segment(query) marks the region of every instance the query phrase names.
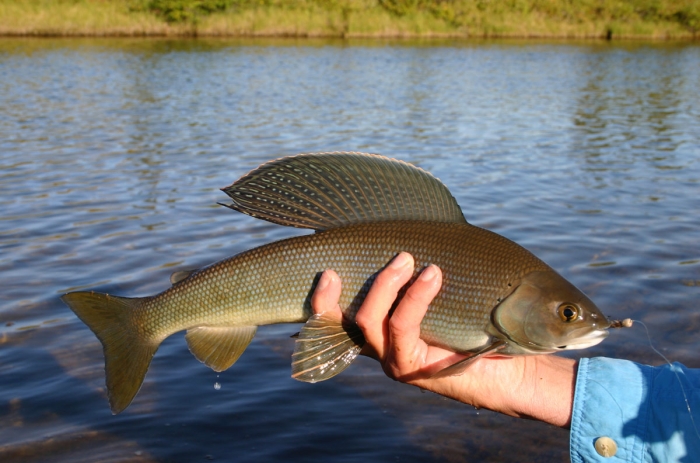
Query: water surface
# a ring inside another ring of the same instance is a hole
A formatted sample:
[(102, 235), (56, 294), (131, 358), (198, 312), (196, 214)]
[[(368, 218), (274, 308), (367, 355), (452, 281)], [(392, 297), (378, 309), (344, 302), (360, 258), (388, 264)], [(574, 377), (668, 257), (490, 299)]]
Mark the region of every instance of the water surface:
[[(63, 461), (133, 461), (142, 462), (241, 461), (566, 461), (569, 432), (539, 423), (513, 419), (468, 407), (387, 379), (374, 361), (364, 358), (333, 380), (310, 386), (288, 377), (295, 326), (263, 327), (235, 367), (217, 375), (190, 356), (182, 335), (171, 336), (157, 353), (143, 387), (128, 411), (112, 417), (105, 397), (101, 347), (92, 334), (58, 298), (67, 291), (87, 288), (120, 295), (145, 296), (166, 289), (172, 271), (205, 265), (258, 245), (304, 232), (255, 220), (215, 205), (226, 197), (218, 190), (261, 163), (280, 156), (311, 151), (348, 150), (375, 152), (406, 160), (431, 171), (448, 185), (471, 223), (494, 230), (526, 246), (585, 291), (611, 317), (644, 320), (657, 347), (670, 359), (700, 368), (700, 311), (700, 147), (700, 46), (665, 43), (418, 42), (195, 40), (0, 40), (0, 459), (4, 462)], [(610, 356), (659, 365), (641, 328), (614, 332), (603, 344), (571, 356)]]

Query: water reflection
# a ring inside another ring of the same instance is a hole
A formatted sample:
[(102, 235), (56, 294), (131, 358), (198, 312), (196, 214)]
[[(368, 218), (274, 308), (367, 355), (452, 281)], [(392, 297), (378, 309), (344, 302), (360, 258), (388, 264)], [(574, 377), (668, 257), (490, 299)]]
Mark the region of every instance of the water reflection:
[[(257, 461), (266, 459), (448, 461), (565, 461), (569, 446), (565, 431), (476, 411), (386, 379), (372, 360), (364, 359), (332, 382), (311, 386), (288, 379), (293, 327), (265, 327), (235, 367), (218, 376), (193, 360), (180, 336), (170, 338), (157, 354), (143, 390), (126, 414), (111, 418), (104, 396), (101, 351), (93, 336), (58, 299), (58, 294), (81, 287), (138, 297), (164, 290), (172, 270), (202, 266), (240, 251), (304, 231), (281, 228), (219, 208), (220, 188), (271, 157), (300, 152), (342, 149), (374, 151), (411, 161), (433, 172), (450, 187), (470, 222), (490, 228), (527, 246), (586, 291), (610, 316), (644, 319), (656, 346), (667, 356), (697, 368), (699, 316), (694, 306), (700, 286), (700, 257), (697, 245), (698, 217), (700, 97), (694, 87), (700, 79), (700, 48), (685, 44), (569, 44), (502, 41), (464, 42), (217, 40), (0, 40), (0, 269), (4, 278), (0, 299), (0, 426), (1, 461), (87, 460), (188, 461), (208, 458)], [(659, 364), (641, 329), (619, 331), (585, 355), (606, 355)]]
[[(678, 158), (677, 151), (687, 145), (697, 134), (696, 126), (697, 116), (690, 109), (697, 101), (697, 96), (689, 91), (688, 83), (697, 77), (697, 67), (688, 66), (686, 60), (687, 52), (683, 48), (646, 59), (645, 55), (631, 54), (616, 50), (592, 56), (587, 61), (586, 84), (581, 93), (574, 123), (578, 129), (573, 150), (583, 154), (590, 171), (609, 169), (629, 171), (634, 163), (640, 161), (647, 163), (649, 167), (664, 170), (677, 170), (692, 162), (692, 158)], [(646, 71), (652, 66), (656, 71), (653, 75)]]

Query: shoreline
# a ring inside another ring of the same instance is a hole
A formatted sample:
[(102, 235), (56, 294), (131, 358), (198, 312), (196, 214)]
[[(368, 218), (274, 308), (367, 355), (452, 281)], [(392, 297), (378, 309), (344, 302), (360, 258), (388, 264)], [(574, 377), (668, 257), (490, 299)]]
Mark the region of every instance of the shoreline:
[(176, 39), (290, 39), (345, 39), (410, 40), (414, 39), (435, 40), (449, 39), (458, 40), (499, 40), (503, 39), (522, 40), (592, 41), (605, 42), (609, 41), (692, 42), (700, 41), (700, 37), (679, 35), (667, 36), (623, 35), (615, 35), (609, 38), (607, 34), (595, 35), (545, 35), (536, 34), (526, 35), (497, 35), (431, 34), (407, 34), (403, 33), (369, 34), (348, 34), (344, 35), (304, 33), (297, 34), (281, 33), (232, 33), (228, 34), (214, 33), (124, 33), (117, 31), (107, 31), (96, 33), (71, 33), (54, 32), (44, 33), (22, 33), (4, 32), (0, 33), (0, 39), (70, 39), (89, 38)]
[(429, 32), (423, 33), (398, 32), (355, 33), (291, 32), (282, 31), (240, 32), (177, 31), (146, 31), (130, 32), (116, 29), (100, 31), (33, 31), (29, 32), (0, 30), (0, 38), (153, 38), (180, 38), (185, 39), (208, 38), (240, 38), (244, 39), (267, 38), (292, 39), (448, 39), (478, 40), (495, 39), (530, 40), (557, 40), (628, 41), (685, 41), (689, 42), (700, 41), (700, 34), (652, 34), (648, 35), (640, 34), (611, 34), (606, 31), (594, 34), (550, 34), (535, 32), (525, 34), (491, 33), (478, 34)]

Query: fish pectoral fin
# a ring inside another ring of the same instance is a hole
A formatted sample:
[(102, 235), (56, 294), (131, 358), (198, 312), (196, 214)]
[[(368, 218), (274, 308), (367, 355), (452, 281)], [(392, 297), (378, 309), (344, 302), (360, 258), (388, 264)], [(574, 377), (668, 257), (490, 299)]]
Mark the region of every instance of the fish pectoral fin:
[(365, 343), (364, 335), (356, 325), (348, 323), (344, 323), (324, 314), (316, 314), (309, 318), (299, 334), (292, 357), (292, 377), (297, 380), (312, 383), (328, 379), (344, 371), (355, 359)]
[(197, 272), (197, 269), (192, 269), (188, 270), (185, 270), (177, 271), (171, 274), (170, 279), (171, 285), (174, 285), (179, 282), (187, 278), (194, 273)]
[(250, 343), (256, 332), (258, 326), (237, 326), (233, 327), (205, 326), (200, 326), (188, 330), (185, 337), (189, 348), (193, 355), (201, 362), (218, 372), (226, 370), (234, 364)]
[(506, 347), (506, 342), (502, 340), (496, 340), (496, 341), (470, 356), (451, 365), (437, 372), (430, 377), (432, 379), (460, 375), (477, 360), (500, 350)]

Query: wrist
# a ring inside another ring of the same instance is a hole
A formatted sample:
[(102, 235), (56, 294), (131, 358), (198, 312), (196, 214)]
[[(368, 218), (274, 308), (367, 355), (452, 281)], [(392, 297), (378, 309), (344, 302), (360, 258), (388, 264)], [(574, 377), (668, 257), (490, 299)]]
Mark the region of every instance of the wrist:
[(443, 378), (413, 381), (415, 385), (473, 406), (487, 409), (515, 417), (532, 419), (546, 422), (561, 427), (568, 428), (571, 420), (577, 364), (575, 360), (549, 355), (519, 356), (509, 358), (483, 358), (476, 362), (462, 375)]
[(523, 404), (528, 417), (568, 429), (570, 427), (572, 412), (578, 362), (572, 359), (564, 358), (553, 355), (539, 356), (530, 371), (530, 384), (532, 384), (532, 393), (528, 404)]

